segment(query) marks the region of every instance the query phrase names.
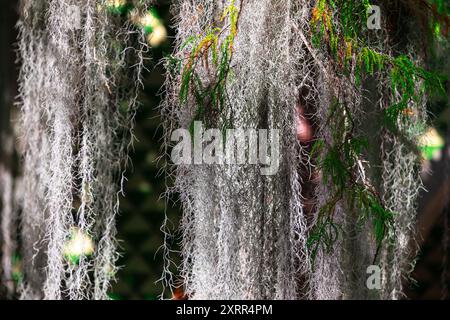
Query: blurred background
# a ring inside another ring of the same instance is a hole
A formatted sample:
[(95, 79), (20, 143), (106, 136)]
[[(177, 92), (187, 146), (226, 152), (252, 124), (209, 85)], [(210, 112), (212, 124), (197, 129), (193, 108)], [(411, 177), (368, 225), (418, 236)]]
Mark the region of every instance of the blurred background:
[[(142, 104), (136, 117), (136, 141), (131, 155), (133, 164), (127, 175), (126, 197), (121, 199), (121, 213), (118, 219), (118, 229), (122, 256), (119, 263), (122, 267), (117, 276), (118, 280), (113, 287), (109, 296), (114, 299), (157, 299), (162, 292), (162, 284), (158, 281), (163, 270), (162, 253), (158, 250), (163, 243), (163, 234), (160, 230), (165, 214), (169, 217), (175, 230), (181, 215), (180, 208), (170, 203), (166, 205), (165, 200), (160, 198), (165, 189), (165, 178), (156, 160), (160, 152), (162, 129), (157, 107), (160, 103), (161, 89), (164, 79), (164, 69), (159, 60), (170, 53), (174, 32), (171, 24), (170, 1), (158, 0), (153, 8), (166, 29), (167, 34), (161, 33), (158, 39), (154, 38), (150, 58), (145, 75), (145, 87), (141, 94), (140, 100)], [(432, 116), (429, 130), (421, 145), (424, 156), (422, 172), (427, 192), (423, 192), (420, 200), (418, 226), (420, 253), (413, 274), (414, 281), (407, 284), (407, 298), (418, 299), (448, 299), (450, 295), (449, 241), (448, 236), (449, 223), (450, 169), (450, 138), (448, 125), (450, 121), (450, 111), (448, 107), (448, 99), (441, 98), (430, 102), (429, 111)], [(17, 12), (17, 0), (2, 0), (0, 12), (0, 162), (17, 172), (18, 156), (2, 137), (2, 133), (15, 129), (10, 125), (17, 122), (17, 111), (14, 106), (15, 97), (17, 93), (17, 77), (19, 66), (16, 61), (15, 47)], [(440, 55), (441, 59), (434, 58), (430, 60), (431, 67), (445, 74), (450, 75), (449, 48), (443, 47), (436, 49), (448, 53)], [(17, 257), (15, 274), (20, 278), (20, 257)], [(5, 298), (4, 286), (0, 286), (0, 299)], [(176, 250), (176, 238), (171, 240)], [(170, 298), (169, 292), (164, 296)]]
[(155, 11), (162, 21), (168, 32), (166, 37), (162, 37), (152, 48), (151, 55), (144, 78), (144, 89), (140, 98), (141, 106), (136, 117), (136, 124), (135, 133), (137, 138), (134, 151), (131, 156), (133, 164), (128, 175), (128, 180), (125, 191), (126, 197), (121, 200), (121, 214), (118, 218), (118, 238), (122, 240), (122, 251), (123, 255), (119, 262), (123, 267), (118, 275), (118, 282), (114, 285), (110, 295), (114, 299), (157, 299), (163, 290), (162, 285), (158, 280), (161, 276), (163, 268), (162, 252), (158, 250), (163, 243), (163, 234), (160, 230), (166, 212), (174, 227), (178, 225), (178, 220), (181, 214), (180, 209), (169, 203), (167, 207), (161, 196), (165, 189), (165, 178), (157, 159), (160, 154), (162, 131), (158, 108), (161, 98), (161, 90), (164, 80), (164, 70), (163, 65), (158, 63), (162, 58), (171, 53), (171, 47), (174, 31), (171, 27), (170, 1), (156, 1)]

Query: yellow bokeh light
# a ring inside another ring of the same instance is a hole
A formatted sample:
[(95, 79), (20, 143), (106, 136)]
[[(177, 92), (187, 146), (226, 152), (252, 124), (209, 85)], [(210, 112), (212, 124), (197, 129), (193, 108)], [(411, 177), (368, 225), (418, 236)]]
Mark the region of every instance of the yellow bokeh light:
[(157, 17), (156, 17), (151, 13), (147, 13), (139, 19), (139, 23), (144, 26), (148, 26), (152, 28), (155, 28), (162, 24), (161, 23)]
[(71, 233), (71, 238), (65, 243), (64, 248), (64, 255), (68, 257), (78, 257), (83, 255), (88, 256), (93, 253), (95, 249), (94, 244), (90, 236), (83, 232), (77, 228), (74, 228)]
[(166, 41), (167, 37), (167, 32), (166, 28), (162, 25), (159, 25), (154, 28), (152, 33), (149, 34), (147, 38), (149, 45), (153, 47), (157, 47), (159, 46)]
[(427, 132), (419, 138), (419, 145), (423, 147), (425, 146), (432, 147), (440, 147), (444, 146), (445, 142), (441, 135), (439, 134), (435, 128), (429, 128)]
[(127, 4), (127, 0), (107, 0), (106, 5), (112, 7), (114, 7), (118, 8), (126, 5)]

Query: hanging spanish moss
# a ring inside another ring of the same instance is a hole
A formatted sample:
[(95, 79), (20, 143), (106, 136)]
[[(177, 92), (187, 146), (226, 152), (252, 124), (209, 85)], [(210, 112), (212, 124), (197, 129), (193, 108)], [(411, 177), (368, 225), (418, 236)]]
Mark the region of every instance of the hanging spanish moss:
[[(379, 107), (383, 110), (389, 109), (389, 104), (397, 104), (402, 111), (395, 124), (396, 129), (389, 128), (382, 133), (381, 160), (382, 165), (381, 186), (383, 201), (387, 209), (395, 213), (392, 220), (393, 225), (387, 236), (386, 243), (381, 259), (383, 271), (381, 299), (399, 299), (404, 298), (404, 284), (410, 280), (410, 275), (414, 268), (418, 248), (416, 242), (417, 229), (415, 230), (419, 192), (423, 187), (419, 173), (422, 156), (413, 146), (417, 146), (419, 137), (423, 134), (427, 126), (428, 118), (426, 111), (426, 95), (423, 82), (429, 80), (415, 73), (413, 80), (409, 85), (412, 93), (410, 99), (405, 99), (405, 87), (397, 87), (381, 80), (379, 82), (379, 93), (391, 99), (380, 98)], [(380, 50), (386, 54), (402, 56), (416, 65), (423, 65), (425, 52), (420, 46), (420, 40), (425, 38), (424, 34), (412, 32), (417, 22), (407, 20), (403, 17), (398, 17), (398, 21), (404, 24), (398, 29), (404, 32), (403, 39), (398, 39), (396, 48), (394, 48), (395, 38), (385, 33), (385, 44), (380, 44)], [(398, 80), (392, 78), (393, 83)]]
[[(182, 1), (177, 8), (179, 12), (177, 22), (177, 48), (167, 67), (172, 69), (187, 55), (195, 66), (195, 71), (184, 65), (183, 76), (169, 72), (167, 82), (167, 98), (163, 108), (169, 139), (172, 128), (189, 128), (194, 120), (203, 121), (208, 128), (279, 129), (281, 159), (277, 176), (261, 175), (259, 165), (206, 165), (174, 167), (175, 191), (179, 192), (184, 210), (182, 251), (183, 263), (181, 270), (188, 295), (194, 298), (287, 299), (299, 298), (300, 276), (309, 267), (304, 248), (306, 244), (306, 221), (301, 203), (300, 170), (308, 161), (301, 157), (302, 149), (296, 137), (296, 108), (299, 102), (299, 91), (301, 84), (306, 87), (311, 85), (307, 74), (312, 72), (311, 62), (300, 42), (293, 42), (295, 28), (303, 28), (307, 23), (307, 12), (300, 2), (258, 1)], [(192, 93), (183, 93), (187, 72), (199, 79), (202, 93), (206, 99), (223, 96), (215, 101), (205, 101), (205, 112)], [(285, 16), (273, 15), (273, 12), (286, 12)], [(233, 75), (230, 82), (228, 72), (231, 68)], [(217, 62), (214, 57), (218, 51)]]
[[(49, 299), (104, 299), (116, 272), (117, 248), (115, 217), (118, 211), (118, 201), (122, 188), (123, 176), (128, 160), (127, 151), (131, 143), (132, 127), (141, 72), (147, 47), (144, 30), (133, 25), (122, 15), (113, 12), (114, 2), (89, 0), (39, 1), (22, 0), (19, 49), (21, 61), (20, 88), (24, 149), (24, 198), (22, 220), (22, 252), (25, 269), (22, 286), (22, 298)], [(147, 12), (146, 0), (135, 5), (136, 14)]]
[[(429, 111), (441, 96), (448, 100), (448, 78), (431, 69), (437, 38), (448, 49), (450, 10), (446, 0), (281, 0), (173, 0), (172, 5), (174, 38), (172, 52), (163, 59), (166, 72), (160, 109), (163, 131), (162, 148), (166, 186), (165, 200), (177, 202), (183, 211), (178, 229), (174, 230), (167, 214), (161, 227), (163, 242), (162, 298), (205, 299), (312, 299), (404, 299), (418, 255), (418, 202), (424, 189), (420, 174), (426, 156), (422, 139), (430, 126)], [(0, 192), (1, 294), (9, 298), (32, 299), (110, 299), (112, 283), (116, 280), (120, 253), (116, 220), (134, 138), (134, 124), (143, 72), (152, 47), (159, 47), (170, 34), (153, 6), (157, 0), (20, 0), (17, 49), (19, 62), (17, 122), (9, 106), (0, 109)], [(145, 233), (145, 247), (154, 246), (153, 235)], [(448, 241), (448, 218), (445, 219), (444, 249)], [(20, 165), (11, 164), (16, 152), (22, 157)], [(442, 289), (447, 291), (446, 272), (442, 270)], [(441, 258), (446, 269), (448, 256)], [(442, 149), (443, 140), (434, 145)]]
[[(181, 283), (190, 299), (341, 299), (402, 298), (403, 282), (411, 271), (415, 255), (414, 232), (418, 191), (422, 187), (418, 171), (421, 158), (416, 146), (426, 122), (425, 106), (427, 94), (443, 89), (443, 77), (423, 69), (423, 52), (419, 38), (410, 36), (412, 30), (403, 23), (407, 14), (412, 24), (422, 24), (424, 39), (433, 12), (428, 5), (421, 9), (402, 1), (380, 4), (383, 11), (392, 13), (379, 21), (380, 30), (370, 30), (368, 20), (372, 7), (368, 1), (182, 0), (175, 4), (177, 33), (175, 52), (167, 60), (166, 99), (162, 106), (166, 132), (165, 153), (169, 158), (171, 149), (179, 151), (171, 139), (173, 130), (184, 128), (191, 132), (182, 139), (194, 138), (194, 155), (198, 122), (209, 128), (217, 128), (223, 137), (229, 128), (278, 129), (280, 134), (279, 169), (274, 175), (261, 175), (261, 165), (249, 164), (225, 165), (182, 162), (168, 167), (169, 177), (174, 179), (174, 187), (168, 191), (178, 193), (184, 211), (181, 227)], [(366, 286), (367, 268), (372, 265), (380, 266), (383, 274), (383, 289), (374, 291)], [(301, 121), (311, 120), (315, 135), (315, 142), (305, 143), (296, 134), (300, 115)], [(171, 271), (170, 248), (167, 243), (164, 247), (167, 260), (162, 280), (167, 286), (178, 286)], [(403, 34), (402, 40), (386, 35), (387, 28)], [(382, 142), (374, 143), (373, 138), (381, 136)], [(168, 238), (167, 225), (162, 228)], [(307, 195), (312, 187), (313, 197)]]

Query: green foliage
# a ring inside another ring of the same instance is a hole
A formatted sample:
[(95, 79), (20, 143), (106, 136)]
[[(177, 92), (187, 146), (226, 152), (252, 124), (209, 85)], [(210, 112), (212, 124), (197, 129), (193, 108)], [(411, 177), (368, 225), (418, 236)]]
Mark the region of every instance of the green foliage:
[(375, 239), (379, 248), (387, 235), (389, 230), (393, 230), (393, 220), (395, 213), (390, 211), (383, 207), (381, 200), (375, 192), (365, 186), (359, 185), (354, 188), (354, 193), (349, 194), (355, 197), (350, 199), (358, 209), (361, 214), (359, 218), (363, 223), (367, 220), (371, 220), (372, 221)]
[(368, 47), (363, 47), (358, 54), (357, 59), (357, 64), (356, 68), (357, 68), (355, 73), (359, 80), (363, 72), (365, 72), (373, 76), (376, 71), (380, 71), (384, 69), (385, 64), (388, 59), (388, 57), (384, 55), (379, 53), (372, 49)]
[(348, 49), (348, 43), (355, 40), (359, 43), (359, 38), (362, 30), (366, 28), (367, 9), (371, 6), (368, 0), (317, 0), (317, 1), (312, 13), (311, 23), (313, 34), (313, 43), (317, 48), (326, 42), (331, 52), (335, 55), (341, 54), (341, 58), (347, 55), (343, 52), (338, 49)]
[(428, 0), (433, 14), (430, 23), (433, 34), (437, 37), (447, 37), (449, 33), (450, 25), (450, 4), (448, 0)]
[(412, 102), (419, 103), (423, 98), (425, 94), (431, 95), (436, 94), (441, 94), (445, 95), (445, 85), (446, 78), (433, 72), (428, 71), (423, 68), (416, 66), (410, 58), (404, 55), (393, 57), (379, 53), (372, 49), (364, 46), (359, 53), (357, 59), (356, 75), (358, 83), (360, 84), (360, 77), (365, 73), (374, 76), (375, 72), (388, 69), (392, 92), (400, 95), (400, 101), (395, 102), (385, 110), (385, 117), (387, 128), (395, 127), (397, 122), (402, 114), (405, 114)]
[(22, 260), (20, 256), (17, 253), (12, 256), (12, 269), (13, 267), (12, 273), (12, 277), (14, 281), (17, 286), (20, 285), (23, 279), (23, 274), (21, 270), (21, 266)]
[(430, 94), (441, 93), (445, 95), (445, 89), (444, 84), (446, 80), (444, 77), (416, 66), (408, 57), (402, 55), (390, 60), (391, 67), (390, 72), (390, 79), (393, 92), (398, 92), (401, 97), (400, 101), (389, 107), (385, 112), (386, 118), (389, 122), (390, 125), (395, 124), (400, 114), (404, 112), (407, 109), (411, 102), (419, 103), (425, 94)]
[[(335, 223), (333, 218), (328, 214), (319, 213), (318, 219), (313, 230), (307, 240), (307, 246), (310, 250), (312, 263), (314, 264), (316, 258), (319, 250), (323, 250), (327, 254), (331, 253), (334, 248), (334, 244), (337, 240), (341, 231), (339, 225)], [(330, 202), (321, 208), (324, 212), (329, 211), (327, 212), (334, 211), (334, 207), (335, 203)]]
[[(410, 119), (417, 111), (409, 109), (424, 99), (424, 96), (438, 93), (445, 94), (444, 85), (446, 78), (418, 66), (406, 55), (391, 56), (379, 52), (368, 44), (365, 35), (369, 1), (347, 0), (317, 0), (313, 10), (311, 20), (313, 45), (329, 55), (336, 75), (344, 81), (350, 81), (353, 76), (357, 86), (361, 86), (363, 78), (369, 76), (388, 81), (391, 85), (391, 105), (384, 111), (384, 126), (413, 149), (418, 149), (412, 142), (406, 141), (398, 127), (400, 120)], [(368, 148), (367, 138), (354, 136), (352, 111), (344, 105), (338, 103), (336, 99), (330, 107), (328, 126), (332, 134), (332, 141), (319, 140), (313, 145), (311, 153), (322, 173), (324, 182), (331, 187), (332, 196), (319, 209), (317, 220), (308, 240), (313, 260), (321, 248), (328, 252), (332, 249), (333, 243), (338, 239), (340, 227), (333, 219), (338, 203), (350, 214), (357, 214), (358, 221), (362, 225), (368, 221), (372, 222), (375, 239), (378, 248), (377, 254), (387, 234), (395, 235), (392, 224), (394, 213), (385, 209), (376, 190), (366, 182), (355, 176), (358, 163)], [(437, 22), (440, 28), (448, 22), (448, 5), (445, 0), (432, 0), (436, 12)], [(420, 126), (420, 123), (407, 122), (411, 127)]]
[[(181, 104), (186, 104), (190, 95), (194, 96), (197, 108), (195, 120), (203, 117), (206, 112), (213, 110), (219, 111), (224, 109), (226, 101), (226, 83), (227, 77), (230, 71), (230, 64), (233, 53), (233, 48), (234, 40), (237, 34), (237, 28), (239, 11), (235, 4), (235, 0), (232, 0), (230, 4), (225, 9), (221, 18), (222, 21), (228, 18), (229, 24), (222, 28), (214, 28), (208, 31), (203, 37), (194, 35), (186, 39), (182, 46), (182, 49), (189, 46), (192, 48), (187, 61), (183, 64), (184, 61), (173, 57), (169, 58), (170, 70), (177, 72), (181, 72), (181, 84), (179, 93), (179, 97)], [(202, 80), (196, 70), (201, 64), (208, 75), (208, 80)], [(225, 37), (221, 36), (226, 32), (229, 32)]]
[[(343, 69), (347, 75), (350, 71), (348, 61), (354, 56), (357, 63), (353, 74), (356, 79), (356, 83), (360, 86), (362, 77), (366, 75), (373, 76), (377, 73), (382, 76), (385, 71), (389, 76), (393, 94), (398, 93), (401, 97), (399, 101), (393, 101), (392, 105), (385, 111), (385, 116), (387, 127), (395, 127), (400, 115), (407, 109), (411, 102), (420, 102), (425, 94), (445, 93), (444, 84), (447, 78), (417, 66), (410, 58), (404, 55), (392, 56), (380, 53), (367, 45), (363, 35), (366, 28), (367, 10), (370, 5), (368, 1), (357, 1), (317, 0), (316, 5), (313, 11), (311, 21), (313, 28), (313, 44), (320, 48), (325, 44), (332, 54), (336, 62), (336, 67)], [(434, 9), (440, 25), (447, 20), (442, 18), (443, 15), (448, 17), (449, 7), (440, 0), (433, 0)], [(339, 19), (332, 19), (336, 14)]]
[(358, 214), (358, 220), (361, 225), (368, 221), (372, 222), (376, 242), (379, 249), (389, 230), (393, 227), (392, 221), (394, 214), (383, 207), (381, 200), (371, 185), (355, 176), (355, 170), (363, 154), (368, 148), (368, 140), (364, 137), (354, 136), (354, 123), (349, 108), (335, 100), (330, 109), (327, 125), (333, 128), (333, 141), (329, 142), (322, 139), (315, 142), (312, 148), (311, 156), (316, 159), (317, 165), (322, 173), (324, 182), (332, 187), (330, 191), (332, 195), (319, 209), (317, 220), (309, 236), (307, 244), (311, 251), (311, 256), (313, 263), (319, 249), (330, 252), (342, 229), (334, 218), (337, 205), (344, 206), (343, 210)]
[(134, 7), (133, 4), (127, 1), (124, 1), (124, 3), (116, 3), (113, 1), (109, 1), (106, 5), (109, 12), (116, 15), (126, 15), (133, 10)]

